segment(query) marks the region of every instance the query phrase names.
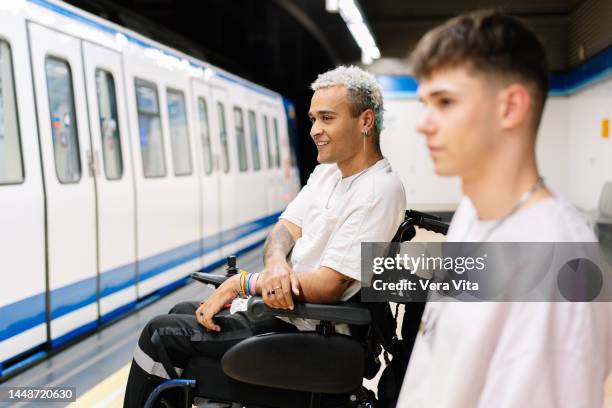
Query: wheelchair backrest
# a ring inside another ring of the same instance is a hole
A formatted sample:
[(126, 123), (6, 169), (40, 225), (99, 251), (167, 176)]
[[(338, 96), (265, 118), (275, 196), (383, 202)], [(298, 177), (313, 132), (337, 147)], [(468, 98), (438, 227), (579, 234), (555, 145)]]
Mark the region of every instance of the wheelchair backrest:
[[(397, 401), (412, 349), (420, 324), (421, 317), (425, 306), (425, 302), (412, 302), (404, 303), (404, 312), (402, 318), (401, 340), (397, 335), (397, 326), (399, 318), (399, 303), (396, 307), (394, 314), (390, 304), (386, 302), (372, 302), (367, 304), (371, 314), (372, 322), (366, 354), (366, 377), (376, 375), (380, 366), (379, 357), (381, 353), (387, 365), (378, 384), (378, 402), (377, 407), (394, 407)], [(412, 240), (416, 235), (416, 227), (446, 235), (449, 226), (438, 217), (412, 210), (406, 210), (405, 219), (399, 227), (388, 249), (387, 256), (394, 257), (400, 250), (401, 243)]]

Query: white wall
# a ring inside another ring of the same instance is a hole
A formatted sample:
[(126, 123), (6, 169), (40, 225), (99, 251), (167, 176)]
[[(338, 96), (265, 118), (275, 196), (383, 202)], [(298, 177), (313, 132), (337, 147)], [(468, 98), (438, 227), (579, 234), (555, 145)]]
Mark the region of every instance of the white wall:
[[(602, 138), (602, 120), (612, 117), (612, 78), (587, 87), (568, 96), (552, 96), (548, 98), (538, 136), (536, 149), (539, 168), (547, 184), (552, 190), (566, 198), (582, 210), (591, 211), (596, 209), (604, 181), (612, 181), (612, 137)], [(409, 95), (404, 98), (385, 98), (385, 119), (381, 142), (383, 154), (388, 157), (393, 167), (400, 175), (404, 184), (409, 208), (432, 211), (447, 211), (455, 209), (461, 196), (459, 179), (453, 178), (442, 178), (435, 175), (423, 136), (416, 133), (415, 127), (420, 104)]]
[(568, 140), (567, 136), (568, 120), (568, 101), (567, 97), (548, 97), (536, 141), (536, 157), (540, 174), (544, 177), (546, 185), (553, 191), (568, 198), (569, 185), (568, 180)]
[(568, 165), (569, 197), (571, 201), (579, 207), (588, 211), (596, 209), (600, 194), (605, 181), (612, 181), (612, 138), (602, 138), (602, 120), (610, 118), (612, 111), (612, 78), (593, 85), (570, 96), (568, 103)]
[(594, 211), (597, 206), (604, 182), (612, 180), (612, 139), (602, 137), (602, 121), (610, 118), (612, 111), (612, 78), (607, 80), (594, 84), (565, 97), (549, 97), (538, 137), (537, 153), (541, 172), (552, 189), (562, 195), (579, 208), (586, 211)]
[(415, 131), (416, 120), (419, 116), (420, 104), (414, 99), (393, 99), (385, 98), (385, 111), (383, 131), (381, 137), (381, 148), (384, 156), (388, 158), (394, 170), (399, 173), (405, 188), (408, 208), (426, 211), (454, 211), (461, 197), (459, 178), (444, 178), (436, 176), (430, 156), (426, 146), (425, 137)]

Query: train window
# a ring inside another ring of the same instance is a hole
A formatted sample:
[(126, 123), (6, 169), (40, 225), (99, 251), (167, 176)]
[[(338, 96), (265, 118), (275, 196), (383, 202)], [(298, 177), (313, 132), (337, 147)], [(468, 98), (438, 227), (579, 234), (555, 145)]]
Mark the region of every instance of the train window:
[(211, 144), (210, 135), (208, 116), (208, 111), (206, 102), (204, 98), (198, 98), (198, 112), (200, 127), (201, 139), (203, 148), (203, 152), (204, 168), (206, 174), (211, 174), (213, 169)]
[(118, 120), (114, 79), (111, 73), (98, 68), (95, 73), (97, 97), (98, 103), (101, 141), (105, 173), (107, 179), (112, 180), (121, 179), (123, 171), (122, 153)]
[(136, 78), (135, 83), (139, 130), (139, 136), (143, 168), (144, 176), (148, 178), (153, 177), (162, 177), (166, 175), (166, 167), (164, 154), (164, 147), (158, 102), (157, 85)]
[(297, 160), (295, 151), (294, 146), (291, 145), (291, 142), (290, 145), (290, 166), (293, 167), (297, 167)]
[(184, 94), (180, 91), (167, 89), (167, 103), (169, 119), (170, 135), (174, 168), (174, 173), (179, 176), (192, 174), (192, 166), (186, 109)]
[(5, 41), (0, 40), (0, 184), (14, 184), (23, 182), (24, 178), (24, 174), (18, 124), (18, 118), (14, 86), (11, 53), (9, 44)]
[(45, 66), (46, 70), (50, 115), (56, 174), (60, 183), (77, 183), (81, 177), (81, 163), (79, 153), (79, 148), (71, 70), (67, 61), (52, 57), (47, 57)]
[(272, 168), (273, 164), (273, 161), (271, 151), (271, 147), (269, 133), (269, 126), (268, 119), (267, 115), (263, 115), (264, 121), (264, 131), (266, 143), (268, 168)]
[(279, 136), (277, 119), (273, 117), (273, 123), (275, 142), (275, 159), (276, 167), (280, 169), (281, 162), (280, 151), (279, 140)]
[(253, 163), (254, 170), (261, 170), (260, 156), (259, 141), (257, 131), (257, 125), (255, 112), (249, 109), (248, 116), (250, 133), (251, 141), (251, 148)]
[(240, 171), (243, 172), (248, 170), (247, 154), (246, 147), (245, 133), (243, 113), (242, 108), (234, 107), (235, 130), (238, 150), (239, 168)]
[(225, 110), (224, 106), (221, 102), (217, 102), (217, 106), (219, 121), (219, 125), (220, 139), (221, 145), (223, 152), (223, 172), (225, 173), (229, 172), (230, 168), (230, 163), (228, 143), (226, 122), (225, 117)]

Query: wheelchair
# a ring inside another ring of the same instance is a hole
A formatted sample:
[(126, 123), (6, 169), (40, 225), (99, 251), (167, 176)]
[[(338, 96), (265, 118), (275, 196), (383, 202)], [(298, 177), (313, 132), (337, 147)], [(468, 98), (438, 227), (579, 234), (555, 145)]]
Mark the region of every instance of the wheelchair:
[[(338, 407), (375, 408), (395, 405), (424, 307), (424, 303), (406, 303), (401, 340), (396, 335), (396, 316), (392, 315), (389, 303), (361, 303), (359, 293), (350, 300), (329, 305), (324, 304), (296, 303), (293, 311), (268, 308), (261, 297), (253, 296), (248, 301), (246, 313), (252, 319), (274, 316), (300, 317), (319, 321), (315, 331), (292, 333), (269, 333), (252, 336), (228, 349), (220, 360), (195, 355), (183, 370), (181, 377), (168, 380), (159, 385), (148, 397), (145, 408), (152, 408), (165, 391), (183, 389), (183, 407), (258, 407), (327, 408)], [(414, 239), (417, 227), (443, 234), (447, 233), (448, 225), (435, 216), (407, 209), (404, 221), (398, 228), (387, 253), (398, 253), (400, 243)], [(389, 366), (388, 352), (392, 355), (395, 364), (390, 397), (386, 402), (378, 400), (373, 392), (362, 386), (363, 378), (372, 379), (379, 372), (381, 352)], [(191, 279), (217, 287), (237, 271), (235, 257), (229, 257), (226, 276), (195, 272)], [(351, 329), (351, 336), (336, 333), (333, 326), (338, 323), (348, 324)], [(160, 357), (168, 372), (174, 371), (168, 360)]]

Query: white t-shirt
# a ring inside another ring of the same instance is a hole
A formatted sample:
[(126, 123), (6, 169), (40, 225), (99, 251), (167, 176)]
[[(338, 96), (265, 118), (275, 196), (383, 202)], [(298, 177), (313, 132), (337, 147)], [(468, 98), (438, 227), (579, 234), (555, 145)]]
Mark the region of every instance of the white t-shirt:
[[(536, 407), (540, 408), (555, 407), (602, 407), (604, 392), (603, 385), (612, 367), (612, 303), (479, 303), (433, 302), (427, 304), (397, 405), (402, 408), (423, 407)], [(513, 215), (492, 232), (487, 242), (595, 242), (596, 238), (588, 224), (570, 204), (559, 198), (554, 197), (541, 200)], [(448, 234), (448, 241), (480, 241), (498, 221), (484, 222), (477, 219), (475, 210), (469, 199), (464, 198), (454, 216)]]
[[(317, 166), (309, 178), (308, 183), (280, 216), (302, 228), (302, 235), (296, 242), (291, 254), (290, 261), (295, 273), (315, 271), (322, 267), (328, 267), (355, 280), (345, 291), (340, 300), (347, 300), (359, 291), (361, 276), (361, 242), (387, 242), (392, 239), (398, 227), (403, 220), (406, 206), (404, 189), (399, 177), (392, 169), (387, 159), (383, 158), (367, 169), (350, 177), (342, 178), (341, 172), (335, 164), (322, 164)], [(314, 330), (315, 322), (302, 319), (288, 319), (301, 330)]]

